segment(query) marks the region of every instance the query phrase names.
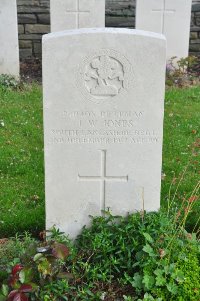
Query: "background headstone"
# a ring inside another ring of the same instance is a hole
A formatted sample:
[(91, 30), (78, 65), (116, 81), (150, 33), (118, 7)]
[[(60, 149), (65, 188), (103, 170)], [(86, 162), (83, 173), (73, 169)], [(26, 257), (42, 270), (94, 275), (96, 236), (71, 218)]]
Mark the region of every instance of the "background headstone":
[[(17, 0), (18, 8), (19, 37), (20, 55), (20, 59), (35, 58), (41, 58), (41, 39), (43, 34), (50, 32), (50, 0), (35, 1), (31, 0)], [(106, 27), (112, 27), (135, 28), (135, 14), (136, 0), (106, 0)], [(200, 55), (200, 0), (193, 0), (191, 19), (190, 48), (190, 54), (196, 55)], [(182, 34), (182, 30), (180, 27), (180, 35)]]
[(47, 228), (55, 225), (73, 237), (78, 234), (82, 226), (89, 223), (89, 215), (101, 215), (102, 211), (109, 207), (113, 214), (123, 215), (133, 211), (143, 209), (150, 211), (158, 210), (160, 205), (160, 196), (163, 124), (166, 53), (166, 41), (162, 35), (126, 29), (85, 29), (59, 33), (54, 33), (44, 36), (43, 43), (44, 128), (45, 132), (45, 158), (46, 208)]
[(161, 33), (165, 35), (167, 39), (167, 58), (169, 59), (175, 56), (178, 58), (187, 57), (189, 50), (190, 23), (191, 17), (191, 8), (192, 0), (137, 0), (136, 7), (136, 28), (138, 29)]
[(18, 34), (17, 11), (16, 0), (0, 0), (0, 74), (7, 74), (12, 75), (18, 77), (19, 75), (19, 57)]
[(105, 27), (105, 0), (50, 0), (51, 24), (51, 31), (53, 32), (57, 31), (61, 31), (69, 29), (73, 29), (95, 27)]

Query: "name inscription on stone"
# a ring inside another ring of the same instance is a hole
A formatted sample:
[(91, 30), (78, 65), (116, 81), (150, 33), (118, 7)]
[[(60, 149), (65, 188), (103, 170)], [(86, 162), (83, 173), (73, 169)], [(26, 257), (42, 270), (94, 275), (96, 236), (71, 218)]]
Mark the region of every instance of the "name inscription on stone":
[(70, 111), (64, 110), (60, 115), (60, 117), (63, 121), (63, 127), (55, 128), (51, 128), (51, 137), (48, 143), (51, 144), (122, 144), (133, 144), (156, 143), (160, 141), (156, 130), (145, 128), (141, 126), (145, 118), (146, 113), (143, 111)]

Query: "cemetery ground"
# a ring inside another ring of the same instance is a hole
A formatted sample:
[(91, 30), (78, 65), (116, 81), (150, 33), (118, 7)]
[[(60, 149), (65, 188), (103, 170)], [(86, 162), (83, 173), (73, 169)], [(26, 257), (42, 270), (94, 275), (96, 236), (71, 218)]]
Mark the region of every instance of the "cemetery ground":
[[(0, 204), (1, 213), (0, 220), (0, 237), (2, 238), (11, 236), (24, 231), (29, 231), (36, 235), (44, 229), (44, 175), (43, 152), (43, 132), (42, 109), (42, 91), (40, 85), (35, 84), (27, 86), (21, 90), (1, 89), (0, 94), (1, 115), (0, 122), (1, 139), (0, 148), (0, 173), (1, 177)], [(199, 135), (200, 87), (181, 88), (171, 88), (166, 91), (165, 106), (164, 143), (163, 152), (162, 199), (162, 206), (166, 207), (169, 195), (173, 196), (176, 191), (175, 199), (178, 207), (189, 197), (198, 181), (200, 172), (199, 167), (200, 161), (199, 154), (200, 144)], [(191, 217), (188, 222), (192, 228), (199, 215), (200, 207), (196, 201), (197, 210), (194, 210)], [(184, 174), (181, 181), (179, 180), (183, 172)]]
[[(43, 143), (42, 99), (42, 90), (39, 84), (30, 84), (14, 89), (0, 87), (0, 103), (1, 109), (0, 128), (0, 236), (2, 245), (0, 249), (0, 282), (4, 283), (0, 296), (0, 300), (7, 300), (8, 288), (5, 281), (8, 276), (8, 270), (15, 264), (10, 277), (12, 290), (9, 300), (13, 300), (17, 296), (22, 296), (18, 300), (127, 300), (168, 300), (185, 301), (191, 300), (198, 301), (200, 297), (200, 286), (199, 249), (198, 242), (194, 233), (199, 231), (199, 220), (200, 206), (198, 196), (198, 188), (200, 159), (199, 155), (200, 147), (199, 129), (200, 95), (200, 86), (195, 86), (184, 88), (172, 87), (166, 90), (165, 110), (162, 187), (162, 194), (161, 199), (162, 209), (161, 213), (145, 214), (136, 214), (115, 223), (115, 218), (109, 215), (105, 218), (94, 218), (92, 229), (84, 230), (75, 247), (68, 240), (54, 229), (48, 241), (36, 242), (37, 238), (45, 235), (43, 231), (45, 226)], [(20, 237), (25, 231), (30, 232), (21, 241)], [(12, 239), (6, 240), (17, 233), (19, 237)], [(183, 229), (187, 215), (186, 227), (188, 233)], [(131, 260), (132, 255), (136, 258), (134, 264)], [(166, 213), (169, 207), (170, 204), (169, 218)], [(30, 299), (25, 299), (26, 294)], [(41, 286), (39, 292), (37, 286)], [(37, 249), (38, 243), (41, 248)], [(35, 274), (37, 269), (37, 278)]]

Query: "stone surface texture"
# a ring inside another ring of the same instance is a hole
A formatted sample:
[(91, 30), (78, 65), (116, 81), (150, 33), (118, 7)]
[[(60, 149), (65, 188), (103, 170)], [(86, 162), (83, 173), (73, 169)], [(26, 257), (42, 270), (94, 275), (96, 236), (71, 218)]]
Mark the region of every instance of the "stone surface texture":
[(19, 53), (18, 36), (17, 17), (17, 13), (16, 0), (1, 0), (0, 3), (0, 74), (9, 74), (18, 77), (19, 75)]
[[(18, 7), (19, 29), (19, 40), (28, 40), (31, 42), (31, 46), (25, 49), (20, 47), (20, 58), (28, 58), (41, 57), (41, 52), (35, 53), (35, 44), (41, 43), (42, 34), (40, 28), (36, 28), (39, 30), (39, 33), (28, 33), (26, 25), (33, 24), (46, 25), (50, 25), (50, 0), (17, 0)], [(136, 0), (106, 0), (106, 27), (120, 27), (135, 28), (135, 14)], [(192, 11), (191, 29), (190, 40), (190, 54), (200, 54), (200, 0), (193, 0)], [(182, 29), (180, 29), (180, 36), (182, 33)], [(47, 28), (50, 33), (50, 26)]]
[(65, 30), (69, 29), (88, 28), (105, 27), (105, 0), (50, 0), (51, 24), (51, 31), (53, 32)]
[(90, 220), (89, 215), (95, 216), (100, 214), (109, 207), (113, 214), (125, 215), (129, 212), (144, 210), (151, 211), (158, 210), (160, 206), (160, 197), (163, 127), (165, 79), (166, 53), (166, 41), (163, 35), (128, 29), (108, 29), (88, 29), (76, 30), (54, 33), (44, 36), (43, 47), (44, 126), (45, 134), (46, 225), (48, 229), (55, 225), (72, 237), (76, 236), (84, 225), (88, 225)]
[(137, 0), (136, 19), (136, 27), (137, 29), (150, 31), (164, 34), (167, 39), (167, 59), (171, 59), (172, 57), (176, 57), (179, 59), (188, 56), (189, 52), (190, 23), (191, 19), (191, 8), (192, 0)]

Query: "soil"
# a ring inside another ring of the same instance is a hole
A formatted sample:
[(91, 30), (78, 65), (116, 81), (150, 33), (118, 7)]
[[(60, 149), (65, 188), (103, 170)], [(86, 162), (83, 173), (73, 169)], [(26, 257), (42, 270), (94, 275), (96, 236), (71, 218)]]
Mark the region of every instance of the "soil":
[(29, 83), (34, 82), (42, 83), (42, 63), (40, 59), (28, 59), (30, 60), (25, 60), (20, 63), (20, 72), (22, 81)]

